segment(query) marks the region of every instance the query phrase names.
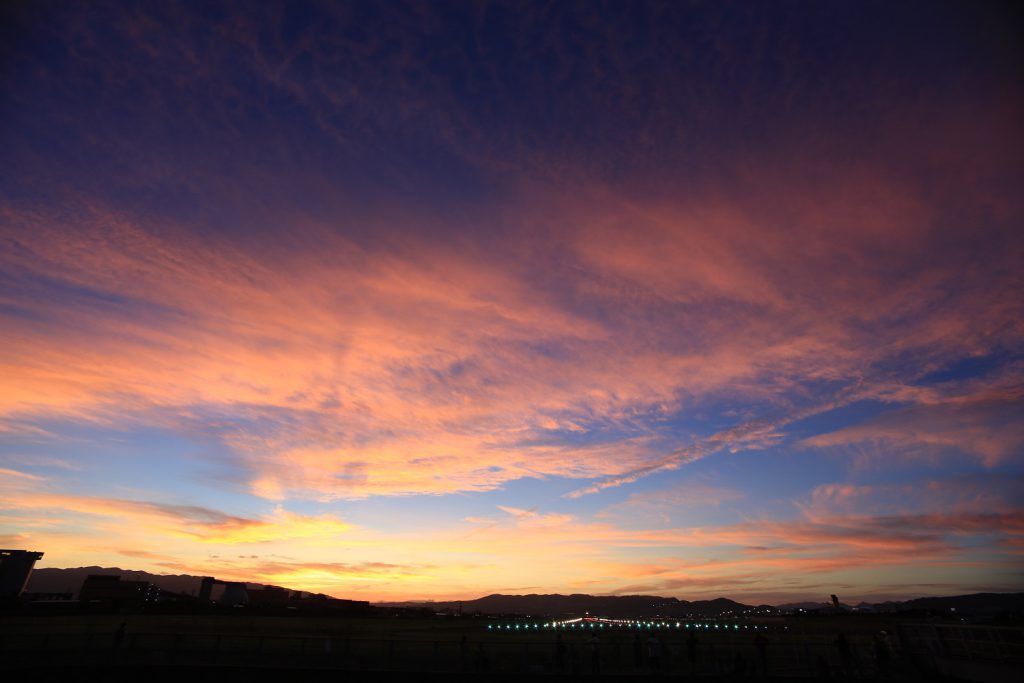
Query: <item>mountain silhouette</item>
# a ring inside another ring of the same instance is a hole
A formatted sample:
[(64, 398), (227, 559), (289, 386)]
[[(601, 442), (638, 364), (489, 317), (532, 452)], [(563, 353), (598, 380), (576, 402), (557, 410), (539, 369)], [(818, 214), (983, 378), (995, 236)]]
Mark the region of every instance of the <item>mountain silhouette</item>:
[[(376, 603), (376, 607), (428, 608), (434, 611), (457, 612), (467, 615), (474, 614), (540, 616), (581, 616), (587, 613), (614, 618), (662, 617), (683, 619), (739, 615), (752, 609), (762, 613), (776, 609), (768, 605), (751, 606), (722, 597), (711, 600), (688, 601), (670, 597), (646, 595), (600, 596), (584, 594), (539, 594), (517, 595), (493, 594), (481, 598), (461, 601), (413, 601)], [(202, 576), (183, 574), (167, 575), (117, 568), (90, 566), (74, 568), (38, 568), (32, 573), (26, 591), (42, 593), (70, 593), (76, 598), (83, 582), (90, 574), (111, 574), (121, 576), (124, 580), (147, 581), (166, 591), (189, 595), (198, 594)], [(954, 609), (958, 614), (973, 614), (1024, 613), (1024, 593), (977, 593), (967, 595), (917, 598), (905, 601), (889, 601), (875, 604), (859, 603), (857, 609), (889, 612), (917, 611), (947, 613)], [(808, 601), (781, 605), (778, 609), (790, 612), (802, 606), (806, 611), (832, 610), (832, 603)], [(280, 588), (268, 584), (245, 582), (251, 588)], [(329, 596), (305, 594), (310, 597), (325, 598)]]
[(493, 594), (475, 600), (436, 602), (377, 603), (382, 606), (428, 606), (439, 611), (456, 611), (460, 609), (463, 614), (508, 614), (542, 616), (581, 615), (586, 613), (617, 618), (662, 616), (676, 618), (717, 616), (731, 614), (739, 614), (754, 607), (723, 598), (692, 602), (670, 597), (642, 595), (612, 596), (545, 594), (513, 595)]

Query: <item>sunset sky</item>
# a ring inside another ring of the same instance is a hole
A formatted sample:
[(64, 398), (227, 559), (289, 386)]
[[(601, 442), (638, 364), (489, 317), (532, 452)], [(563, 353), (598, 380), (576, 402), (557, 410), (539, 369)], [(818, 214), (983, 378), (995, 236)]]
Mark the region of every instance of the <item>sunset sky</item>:
[(46, 552), (38, 567), (106, 566), (266, 582), (356, 599), (474, 598), (491, 593), (649, 594), (776, 603), (838, 594), (845, 602), (1024, 589), (1024, 57), (1012, 6), (974, 2), (539, 3), (397, 2), (22, 2), (0, 7), (0, 546)]

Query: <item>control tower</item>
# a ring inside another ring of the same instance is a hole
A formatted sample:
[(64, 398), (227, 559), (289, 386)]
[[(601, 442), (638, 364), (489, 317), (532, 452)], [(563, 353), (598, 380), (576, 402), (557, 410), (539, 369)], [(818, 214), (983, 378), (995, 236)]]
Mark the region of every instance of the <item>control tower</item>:
[(0, 599), (11, 599), (19, 597), (25, 588), (36, 562), (43, 557), (44, 553), (32, 551), (7, 549), (0, 549)]

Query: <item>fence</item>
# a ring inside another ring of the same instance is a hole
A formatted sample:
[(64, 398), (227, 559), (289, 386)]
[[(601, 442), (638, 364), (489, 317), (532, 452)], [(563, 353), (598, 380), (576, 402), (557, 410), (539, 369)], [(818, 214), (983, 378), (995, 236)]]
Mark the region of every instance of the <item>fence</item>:
[(807, 677), (841, 673), (846, 678), (872, 677), (877, 671), (870, 638), (850, 638), (850, 647), (844, 654), (830, 637), (822, 634), (778, 634), (759, 645), (749, 634), (704, 635), (691, 651), (684, 634), (660, 636), (657, 659), (651, 658), (646, 636), (635, 640), (630, 633), (606, 635), (594, 644), (583, 634), (565, 638), (559, 647), (554, 634), (540, 634), (528, 639), (496, 634), (469, 634), (461, 639), (424, 639), (270, 635), (223, 633), (166, 633), (138, 631), (125, 633), (10, 633), (0, 636), (0, 654), (7, 665), (27, 667), (54, 666), (230, 666), (313, 668), (360, 671), (414, 671), (545, 674), (549, 673), (592, 674), (662, 673), (710, 676), (767, 674), (772, 676)]
[(905, 658), (911, 662), (915, 669), (929, 675), (980, 681), (1016, 681), (1024, 667), (1024, 629), (1015, 627), (945, 624), (904, 624), (899, 627), (900, 640), (903, 645)]

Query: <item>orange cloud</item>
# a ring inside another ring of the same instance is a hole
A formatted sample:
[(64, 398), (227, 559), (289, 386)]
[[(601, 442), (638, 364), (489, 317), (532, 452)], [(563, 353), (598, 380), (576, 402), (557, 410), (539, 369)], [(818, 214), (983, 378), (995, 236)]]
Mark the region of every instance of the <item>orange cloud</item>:
[(248, 518), (231, 515), (204, 507), (118, 499), (33, 492), (25, 494), (8, 493), (5, 501), (0, 507), (12, 510), (45, 510), (97, 516), (106, 519), (104, 525), (122, 526), (129, 523), (162, 535), (177, 536), (209, 544), (237, 544), (314, 538), (323, 540), (342, 535), (353, 527), (330, 515), (315, 517), (294, 514), (278, 507), (269, 515), (262, 518)]
[[(551, 239), (520, 244), (512, 233), (506, 247), (524, 258), (500, 261), (481, 244), (440, 245), (413, 236), (418, 217), (399, 215), (385, 229), (409, 236), (399, 246), (362, 245), (310, 221), (297, 228), (317, 249), (287, 243), (270, 257), (270, 245), (241, 245), (192, 235), (176, 225), (141, 225), (124, 216), (87, 205), (73, 232), (44, 214), (4, 210), (0, 221), (19, 237), (2, 264), (27, 284), (4, 302), (15, 307), (36, 306), (46, 323), (18, 319), (7, 329), (0, 366), (11, 388), (0, 399), (0, 417), (30, 426), (33, 415), (123, 424), (127, 419), (202, 434), (223, 414), (258, 427), (217, 430), (217, 436), (236, 453), (252, 492), (272, 500), (485, 490), (528, 475), (602, 479), (570, 495), (600, 492), (723, 451), (764, 447), (783, 439), (780, 429), (798, 417), (883, 391), (889, 378), (864, 377), (864, 367), (916, 347), (941, 360), (987, 344), (975, 330), (1000, 324), (1004, 341), (1024, 337), (1016, 304), (991, 288), (981, 271), (958, 277), (958, 303), (938, 311), (932, 302), (950, 297), (951, 274), (916, 261), (915, 249), (931, 228), (935, 213), (923, 198), (893, 190), (894, 179), (857, 169), (846, 174), (831, 168), (815, 198), (788, 203), (722, 200), (638, 203), (598, 187), (582, 188), (580, 203), (534, 189), (535, 212), (497, 220), (557, 221), (562, 226)], [(774, 413), (671, 449), (651, 437), (650, 422), (725, 395), (760, 402)], [(534, 280), (528, 252), (550, 260), (557, 245), (570, 265), (557, 292)], [(617, 429), (619, 436), (583, 447), (553, 443), (549, 435), (586, 432), (596, 426)], [(811, 382), (855, 383), (859, 391), (808, 396)], [(77, 293), (60, 301), (31, 288), (41, 277)], [(866, 258), (885, 243), (890, 253), (875, 269)], [(908, 264), (914, 266), (894, 290), (889, 273)], [(858, 265), (837, 269), (837, 262), (850, 257)], [(875, 302), (870, 313), (860, 305), (866, 296)], [(992, 443), (987, 459), (1006, 451)]]

